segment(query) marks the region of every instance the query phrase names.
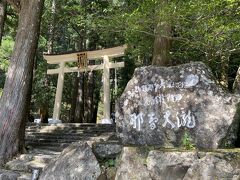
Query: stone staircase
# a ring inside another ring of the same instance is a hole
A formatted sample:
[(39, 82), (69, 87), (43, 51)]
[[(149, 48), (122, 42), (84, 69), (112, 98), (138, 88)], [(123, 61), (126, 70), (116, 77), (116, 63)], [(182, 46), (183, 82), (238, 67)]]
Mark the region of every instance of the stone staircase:
[[(10, 173), (17, 174), (19, 180), (31, 180), (33, 170), (37, 170), (41, 171), (52, 159), (58, 157), (62, 150), (69, 145), (74, 142), (79, 141), (91, 141), (89, 142), (98, 141), (105, 141), (114, 136), (115, 132), (115, 126), (111, 125), (97, 124), (69, 124), (57, 124), (53, 125), (43, 124), (37, 125), (33, 123), (29, 123), (26, 127), (26, 134), (25, 139), (28, 152), (17, 157), (11, 161), (6, 164), (5, 169), (7, 169), (6, 174)], [(1, 168), (0, 170), (0, 180), (1, 178)]]

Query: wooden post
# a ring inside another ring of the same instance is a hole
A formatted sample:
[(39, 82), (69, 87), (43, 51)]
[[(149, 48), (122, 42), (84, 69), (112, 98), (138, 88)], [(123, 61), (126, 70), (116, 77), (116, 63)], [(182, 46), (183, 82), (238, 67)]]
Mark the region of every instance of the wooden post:
[(62, 97), (63, 88), (64, 80), (64, 69), (65, 63), (63, 62), (61, 62), (60, 65), (58, 76), (57, 88), (56, 92), (55, 101), (54, 107), (53, 118), (55, 120), (59, 120), (60, 116), (61, 105)]
[(104, 62), (103, 77), (104, 95), (104, 119), (110, 119), (110, 84), (109, 75), (110, 77), (109, 73), (110, 69), (109, 68), (109, 58), (108, 56), (104, 56), (103, 58)]

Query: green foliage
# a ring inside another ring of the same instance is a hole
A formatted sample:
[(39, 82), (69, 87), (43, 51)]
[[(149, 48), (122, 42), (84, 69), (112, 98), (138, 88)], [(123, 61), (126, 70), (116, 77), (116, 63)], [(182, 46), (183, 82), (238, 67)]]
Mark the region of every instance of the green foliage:
[[(222, 65), (223, 61), (228, 63), (232, 79), (240, 61), (238, 54), (240, 43), (239, 37), (240, 27), (239, 23), (240, 18), (239, 3), (237, 0), (215, 0), (211, 1), (201, 0), (178, 1), (140, 0), (133, 1), (125, 0), (119, 0), (114, 2), (97, 0), (83, 1), (72, 0), (68, 1), (57, 1), (55, 18), (51, 13), (51, 1), (49, 0), (46, 4), (45, 12), (43, 18), (42, 38), (46, 40), (41, 42), (46, 44), (50, 37), (48, 31), (50, 22), (54, 22), (54, 52), (62, 52), (78, 50), (90, 50), (111, 47), (124, 44), (128, 44), (128, 49), (124, 59), (126, 66), (118, 71), (119, 83), (117, 96), (113, 96), (115, 100), (121, 94), (132, 75), (136, 67), (152, 64), (151, 63), (155, 34), (160, 34), (165, 30), (161, 29), (155, 29), (157, 24), (166, 22), (172, 26), (172, 33), (170, 37), (172, 41), (171, 58), (173, 65), (194, 61), (203, 61), (210, 65), (216, 77), (220, 78), (223, 69)], [(70, 89), (69, 89), (72, 76), (70, 74), (65, 82), (69, 85), (64, 86), (64, 92), (63, 103), (68, 111)], [(100, 89), (101, 83), (98, 85)]]
[(187, 132), (185, 132), (182, 139), (182, 145), (184, 149), (189, 150), (195, 149), (195, 145), (193, 143), (192, 145), (191, 138)]
[(10, 56), (12, 52), (14, 43), (13, 39), (9, 36), (5, 37), (4, 38), (2, 41), (2, 44), (0, 50), (0, 69), (6, 72), (9, 65)]
[(118, 158), (112, 158), (108, 159), (98, 159), (99, 162), (102, 168), (103, 166), (105, 169), (113, 167), (116, 167), (117, 163), (119, 160)]
[[(49, 27), (52, 23), (54, 27), (53, 48), (53, 53), (75, 51), (94, 50), (104, 48), (112, 47), (124, 44), (122, 35), (117, 33), (98, 28), (101, 21), (97, 17), (108, 17), (113, 10), (113, 8), (108, 1), (79, 1), (75, 0), (65, 1), (60, 1), (56, 0), (56, 14), (52, 14), (51, 5), (52, 1), (48, 0), (45, 4), (46, 7), (44, 12), (40, 42), (41, 51), (47, 51), (47, 43), (51, 37), (49, 33)], [(52, 95), (54, 95), (54, 85), (56, 88), (56, 77), (52, 76), (47, 76), (48, 82), (51, 83), (49, 92), (45, 93), (37, 92), (46, 90), (43, 85), (41, 78), (46, 78), (46, 74), (47, 65), (40, 65), (45, 61), (39, 61), (36, 73), (39, 78), (35, 78), (33, 96), (35, 106), (46, 100), (53, 100)], [(63, 117), (69, 116), (69, 108), (71, 104), (72, 92), (74, 85), (73, 79), (76, 74), (72, 73), (73, 74), (65, 74), (61, 113)], [(95, 88), (93, 93), (97, 94), (102, 85), (101, 81), (96, 78), (94, 84)], [(53, 102), (49, 102), (49, 109), (53, 109)], [(41, 66), (43, 70), (38, 70)], [(98, 97), (94, 97), (94, 99), (98, 99)], [(34, 111), (37, 111), (36, 107)], [(101, 107), (99, 109), (101, 112)], [(101, 71), (100, 76), (101, 78)]]
[(116, 159), (108, 159), (105, 163), (105, 167), (114, 167), (116, 163)]
[[(171, 25), (172, 29), (171, 37), (167, 37), (172, 40), (171, 55), (172, 65), (194, 61), (203, 61), (210, 65), (216, 77), (220, 78), (221, 74), (224, 69), (222, 65), (225, 61), (229, 66), (229, 70), (225, 69), (229, 73), (231, 84), (233, 82), (236, 70), (240, 62), (240, 4), (238, 0), (185, 0), (181, 1), (137, 0), (133, 1), (127, 0), (115, 0), (111, 1), (93, 0), (84, 1), (74, 0), (64, 1), (56, 0), (56, 14), (52, 13), (52, 0), (46, 0), (41, 28), (41, 35), (39, 40), (38, 55), (35, 65), (36, 70), (34, 74), (32, 99), (33, 107), (33, 111), (36, 112), (40, 105), (46, 103), (49, 105), (49, 109), (52, 111), (57, 77), (55, 76), (46, 76), (46, 70), (50, 67), (42, 58), (42, 53), (47, 51), (47, 44), (53, 37), (53, 52), (57, 53), (61, 52), (91, 50), (112, 47), (124, 44), (128, 44), (128, 49), (125, 57), (116, 59), (116, 61), (125, 61), (125, 67), (118, 70), (118, 94), (113, 93), (116, 100), (121, 94), (132, 75), (136, 67), (151, 64), (155, 36), (163, 33), (165, 29), (156, 29), (158, 23), (167, 23)], [(0, 94), (4, 84), (6, 71), (8, 67), (10, 54), (11, 54), (17, 26), (17, 15), (9, 6), (7, 19), (5, 29), (5, 34), (2, 45), (0, 49)], [(65, 76), (63, 99), (63, 107), (62, 111), (65, 117), (68, 115), (71, 99), (71, 92), (73, 85), (74, 74), (69, 74)], [(101, 81), (96, 80), (97, 92), (101, 87)], [(49, 30), (51, 24), (54, 32), (52, 38)]]
[(136, 49), (132, 52), (138, 56), (142, 56), (141, 52), (151, 59), (154, 35), (163, 33), (165, 29), (155, 29), (157, 23), (167, 23), (171, 25), (172, 29), (172, 33), (170, 39), (172, 40), (171, 59), (173, 65), (180, 64), (192, 61), (203, 61), (211, 67), (217, 79), (221, 79), (223, 72), (229, 75), (229, 81), (233, 81), (234, 75), (232, 72), (236, 72), (238, 66), (240, 61), (239, 55), (240, 53), (240, 26), (238, 22), (240, 21), (240, 3), (236, 0), (218, 0), (208, 1), (204, 0), (174, 1), (165, 1), (160, 2), (157, 0), (146, 0), (144, 1), (135, 1), (134, 3), (128, 2), (129, 8), (121, 11), (125, 24), (125, 39), (127, 43), (133, 45)]
[(7, 36), (8, 37), (4, 37), (3, 41), (2, 39), (2, 44), (0, 50), (0, 97), (1, 97), (3, 90), (5, 80), (6, 76), (6, 74), (9, 64), (10, 56), (12, 52), (14, 43), (13, 39), (11, 37)]
[(36, 64), (37, 68), (34, 72), (33, 85), (32, 92), (32, 96), (31, 103), (32, 113), (36, 116), (41, 106), (47, 106), (52, 108), (49, 108), (50, 112), (49, 113), (51, 114), (53, 109), (55, 93), (56, 91), (56, 76), (52, 76), (52, 77), (46, 75), (47, 64), (44, 60), (39, 57), (38, 56)]

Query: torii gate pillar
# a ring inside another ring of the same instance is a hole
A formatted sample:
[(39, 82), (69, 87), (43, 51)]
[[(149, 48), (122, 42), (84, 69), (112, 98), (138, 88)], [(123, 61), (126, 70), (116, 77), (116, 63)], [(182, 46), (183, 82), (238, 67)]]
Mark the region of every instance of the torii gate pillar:
[(103, 58), (104, 62), (103, 77), (103, 84), (104, 88), (103, 86), (104, 94), (104, 119), (110, 119), (110, 77), (109, 79), (110, 74), (109, 63), (109, 58), (108, 56), (104, 56)]
[(53, 115), (53, 119), (58, 120), (59, 120), (60, 116), (61, 105), (62, 97), (63, 88), (64, 80), (64, 68), (65, 64), (66, 63), (62, 62), (61, 61), (58, 75), (57, 88), (55, 98), (54, 108)]

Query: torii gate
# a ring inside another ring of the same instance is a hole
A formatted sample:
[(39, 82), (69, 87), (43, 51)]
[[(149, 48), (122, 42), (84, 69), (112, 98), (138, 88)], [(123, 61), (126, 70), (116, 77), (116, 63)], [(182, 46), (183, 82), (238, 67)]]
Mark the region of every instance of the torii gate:
[[(123, 46), (93, 51), (78, 52), (74, 53), (58, 55), (45, 54), (42, 56), (46, 59), (48, 64), (59, 64), (59, 68), (55, 69), (49, 69), (46, 74), (58, 74), (57, 88), (55, 98), (53, 117), (54, 120), (59, 120), (60, 114), (61, 105), (63, 88), (64, 80), (64, 74), (71, 72), (81, 72), (97, 70), (103, 69), (103, 75), (104, 97), (104, 119), (110, 119), (110, 85), (109, 76), (110, 68), (117, 68), (124, 67), (124, 62), (112, 63), (109, 62), (109, 58), (120, 57), (124, 55), (124, 52), (127, 47), (128, 46), (124, 45)], [(88, 65), (87, 60), (95, 60), (98, 59), (103, 59), (103, 64), (97, 65)], [(78, 62), (78, 67), (65, 67), (66, 62)]]

